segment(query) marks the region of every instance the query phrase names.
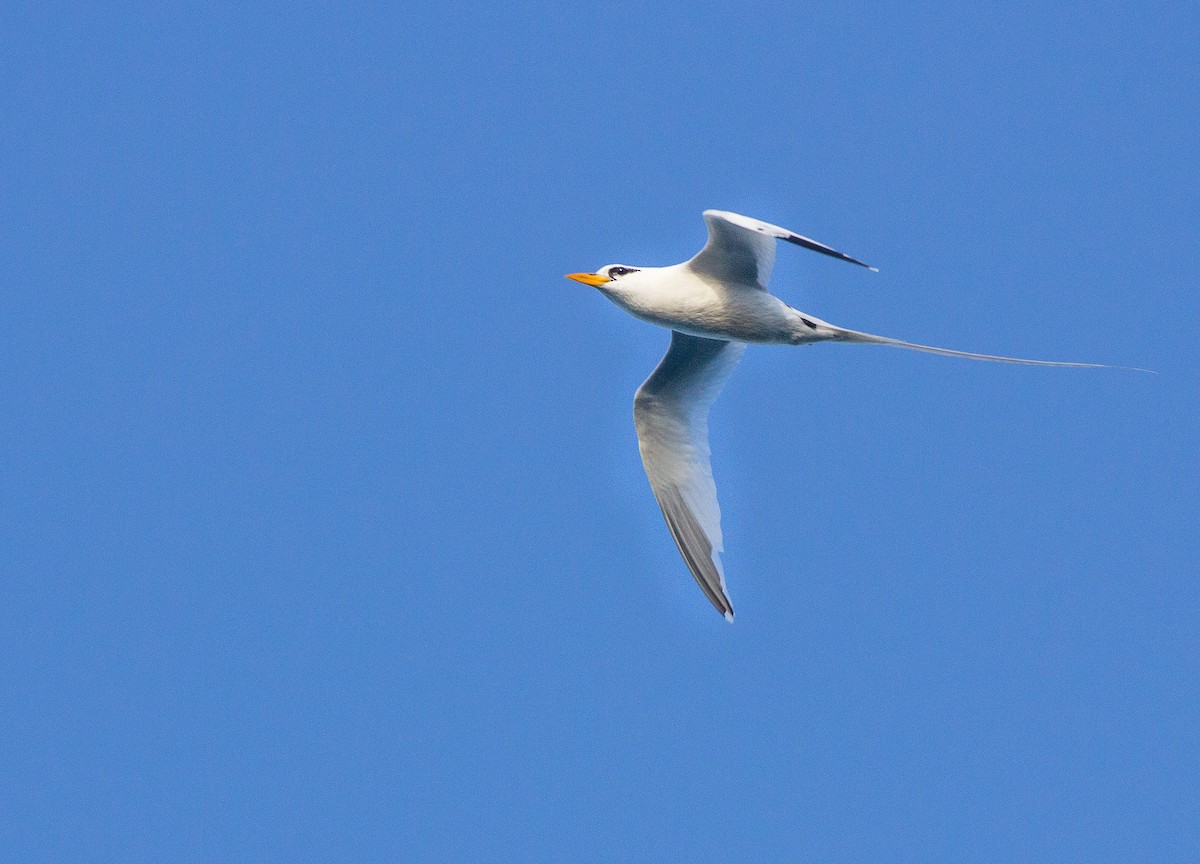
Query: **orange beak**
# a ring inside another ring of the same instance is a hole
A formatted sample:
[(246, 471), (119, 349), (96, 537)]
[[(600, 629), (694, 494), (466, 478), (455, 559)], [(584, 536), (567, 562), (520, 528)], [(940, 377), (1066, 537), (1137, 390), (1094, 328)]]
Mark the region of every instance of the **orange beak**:
[(570, 274), (566, 274), (566, 278), (594, 287), (604, 284), (612, 280), (608, 277), (593, 273), (574, 273)]

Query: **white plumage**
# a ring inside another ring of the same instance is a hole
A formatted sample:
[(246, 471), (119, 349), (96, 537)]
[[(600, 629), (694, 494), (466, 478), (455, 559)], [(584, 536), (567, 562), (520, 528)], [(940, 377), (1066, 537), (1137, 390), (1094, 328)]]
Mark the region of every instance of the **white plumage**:
[(704, 211), (709, 237), (702, 251), (685, 263), (655, 269), (610, 264), (593, 273), (571, 273), (567, 277), (596, 288), (635, 317), (673, 330), (671, 345), (660, 363), (635, 394), (634, 415), (644, 467), (672, 535), (693, 576), (714, 606), (730, 621), (734, 620), (720, 557), (722, 542), (719, 507), (711, 469), (707, 423), (709, 410), (740, 359), (746, 343), (803, 344), (832, 341), (882, 345), (979, 360), (1031, 365), (1106, 368), (1096, 364), (1045, 361), (970, 353), (911, 343), (843, 328), (792, 308), (767, 291), (779, 239), (873, 270), (868, 265), (820, 243), (769, 223), (726, 211)]

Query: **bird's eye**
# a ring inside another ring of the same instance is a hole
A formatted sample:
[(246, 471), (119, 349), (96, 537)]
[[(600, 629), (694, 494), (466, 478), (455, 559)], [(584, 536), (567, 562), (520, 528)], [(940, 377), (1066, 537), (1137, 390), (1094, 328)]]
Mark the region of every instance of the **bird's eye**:
[(609, 270), (609, 274), (610, 278), (616, 278), (632, 272), (636, 272), (636, 269), (628, 267), (618, 266), (619, 267), (614, 267)]

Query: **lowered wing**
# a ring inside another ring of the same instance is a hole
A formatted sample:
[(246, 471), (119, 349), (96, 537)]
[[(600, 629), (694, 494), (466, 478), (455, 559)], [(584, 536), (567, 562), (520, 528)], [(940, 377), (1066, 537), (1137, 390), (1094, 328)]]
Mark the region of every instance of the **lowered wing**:
[(745, 347), (740, 343), (696, 337), (674, 331), (669, 351), (634, 396), (634, 416), (644, 468), (672, 535), (693, 576), (713, 605), (731, 622), (733, 617), (719, 554), (722, 550), (719, 506), (711, 469), (707, 422), (709, 410), (740, 359)]

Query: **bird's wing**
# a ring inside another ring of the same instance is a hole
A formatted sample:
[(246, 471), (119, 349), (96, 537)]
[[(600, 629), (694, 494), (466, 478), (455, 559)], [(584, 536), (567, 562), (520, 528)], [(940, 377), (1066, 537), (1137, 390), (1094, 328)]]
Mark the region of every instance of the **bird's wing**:
[(775, 257), (775, 240), (783, 240), (829, 256), (875, 270), (868, 265), (825, 245), (775, 225), (727, 211), (708, 210), (703, 213), (709, 232), (709, 239), (704, 248), (687, 263), (692, 270), (718, 278), (722, 281), (756, 286), (765, 289), (769, 280)]
[(708, 435), (708, 411), (743, 354), (744, 344), (697, 337), (675, 331), (667, 354), (637, 392), (634, 401), (634, 415), (644, 467), (672, 535), (693, 576), (714, 606), (731, 622), (733, 618), (719, 555), (722, 549), (719, 507), (711, 468)]

